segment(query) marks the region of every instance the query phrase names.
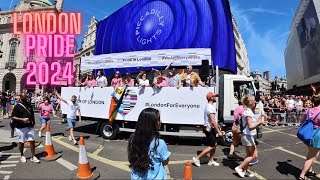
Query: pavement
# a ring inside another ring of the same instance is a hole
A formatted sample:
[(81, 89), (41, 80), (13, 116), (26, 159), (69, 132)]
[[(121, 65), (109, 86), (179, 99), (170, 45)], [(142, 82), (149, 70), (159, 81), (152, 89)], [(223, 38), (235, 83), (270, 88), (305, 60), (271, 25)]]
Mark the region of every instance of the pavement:
[[(20, 155), (16, 145), (17, 137), (9, 138), (10, 134), (9, 120), (0, 120), (0, 179), (70, 179), (77, 170), (79, 148), (68, 141), (68, 135), (67, 124), (61, 124), (61, 119), (54, 119), (51, 124), (51, 129), (52, 139), (55, 151), (61, 153), (62, 157), (58, 160), (49, 162), (43, 161), (39, 164), (35, 164), (30, 161), (30, 150), (25, 148), (25, 155), (27, 158), (27, 163), (23, 163), (19, 162)], [(272, 128), (264, 127), (263, 130), (264, 133), (262, 138), (258, 140), (259, 160), (258, 164), (250, 167), (250, 169), (256, 176), (249, 179), (295, 179), (299, 176), (307, 151), (307, 147), (296, 137), (297, 127), (276, 127)], [(127, 140), (130, 134), (126, 133), (122, 133), (118, 139), (113, 141), (107, 140), (95, 134), (96, 122), (84, 121), (78, 124), (75, 133), (77, 137), (84, 136), (85, 140), (88, 159), (92, 168), (96, 172), (100, 172), (100, 179), (130, 179), (130, 174), (127, 158)], [(169, 165), (166, 168), (168, 175), (168, 179), (182, 179), (183, 177), (185, 163), (191, 160), (193, 156), (202, 151), (205, 147), (199, 139), (181, 139), (164, 137), (165, 141), (169, 143), (168, 148), (171, 153)], [(208, 157), (202, 159), (202, 164), (200, 168), (192, 166), (193, 179), (240, 179), (234, 169), (241, 161), (229, 161), (225, 158), (229, 151), (229, 147), (219, 146), (216, 151), (217, 162), (220, 163), (220, 167), (211, 167), (206, 164)], [(35, 139), (42, 144), (35, 149), (39, 157), (44, 150), (45, 137), (39, 138)], [(236, 148), (236, 152), (239, 157), (244, 157), (245, 153), (244, 147), (240, 146)], [(314, 170), (320, 173), (320, 162), (316, 161), (314, 166)], [(40, 127), (38, 118), (36, 130)]]

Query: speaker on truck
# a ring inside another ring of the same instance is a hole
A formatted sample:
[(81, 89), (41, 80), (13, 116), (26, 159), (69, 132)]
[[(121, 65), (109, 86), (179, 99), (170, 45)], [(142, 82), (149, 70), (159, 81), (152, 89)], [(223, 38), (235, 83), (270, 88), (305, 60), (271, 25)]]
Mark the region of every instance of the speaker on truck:
[(206, 82), (207, 77), (211, 76), (210, 75), (209, 70), (210, 72), (209, 60), (202, 60), (202, 64), (200, 74), (201, 79), (205, 82)]

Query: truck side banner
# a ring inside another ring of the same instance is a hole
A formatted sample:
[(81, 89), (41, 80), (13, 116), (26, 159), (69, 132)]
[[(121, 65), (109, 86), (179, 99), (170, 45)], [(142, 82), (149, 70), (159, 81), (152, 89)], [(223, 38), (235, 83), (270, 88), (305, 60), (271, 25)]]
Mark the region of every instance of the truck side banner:
[[(182, 88), (178, 89), (174, 88), (166, 87), (159, 89), (149, 87), (145, 88), (129, 87), (126, 91), (117, 116), (115, 120), (137, 121), (139, 115), (143, 109), (151, 107), (159, 110), (161, 114), (161, 119), (163, 123), (174, 124), (203, 125), (204, 109), (207, 103), (206, 94), (210, 91), (214, 92), (215, 88), (205, 88), (199, 87), (191, 89), (192, 88)], [(109, 109), (112, 105), (110, 104), (112, 97), (119, 99), (119, 97), (122, 93), (123, 88), (119, 88), (115, 90), (112, 87), (96, 88), (72, 87), (64, 88), (63, 86), (61, 94), (65, 99), (71, 99), (72, 94), (78, 96), (78, 102), (80, 106), (82, 116), (97, 118), (108, 119), (109, 115)], [(67, 114), (69, 110), (68, 106), (64, 103), (61, 104), (63, 114)]]
[(81, 70), (83, 71), (95, 69), (110, 69), (114, 68), (115, 69), (141, 67), (139, 68), (148, 67), (164, 67), (171, 63), (174, 59), (175, 61), (174, 66), (185, 66), (186, 64), (196, 66), (201, 66), (202, 60), (208, 59), (207, 60), (211, 59), (211, 50), (208, 48), (197, 48), (193, 49), (182, 49), (160, 50), (148, 51), (132, 52), (124, 53), (106, 54), (87, 57), (83, 57), (81, 60)]
[(232, 18), (229, 4), (227, 0), (134, 0), (129, 3), (97, 24), (97, 29), (95, 47), (95, 55), (137, 51), (175, 49), (198, 48), (210, 48), (212, 53), (211, 59), (214, 66), (218, 66), (223, 69), (237, 73), (235, 44), (233, 31)]

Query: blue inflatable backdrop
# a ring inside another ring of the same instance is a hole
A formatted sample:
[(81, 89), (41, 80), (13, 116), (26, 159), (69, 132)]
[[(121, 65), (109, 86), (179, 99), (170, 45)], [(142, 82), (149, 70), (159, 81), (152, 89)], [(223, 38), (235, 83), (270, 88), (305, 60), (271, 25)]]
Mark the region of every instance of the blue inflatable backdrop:
[[(227, 0), (134, 0), (97, 24), (95, 55), (146, 50), (171, 49), (190, 48), (211, 48), (212, 52), (212, 62), (214, 66), (218, 66), (223, 69), (236, 73), (236, 65), (235, 46), (232, 22), (229, 4)], [(126, 71), (133, 72), (137, 70), (131, 68), (124, 70), (118, 69), (121, 71)]]

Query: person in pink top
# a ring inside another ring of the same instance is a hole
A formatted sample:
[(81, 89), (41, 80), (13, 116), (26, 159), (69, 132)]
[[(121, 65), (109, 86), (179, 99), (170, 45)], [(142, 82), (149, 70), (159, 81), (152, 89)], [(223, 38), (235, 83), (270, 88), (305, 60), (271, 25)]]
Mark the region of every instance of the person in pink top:
[(241, 120), (245, 110), (245, 105), (243, 105), (243, 100), (244, 96), (242, 99), (240, 99), (238, 103), (239, 105), (234, 111), (234, 122), (232, 128), (233, 137), (233, 141), (230, 147), (229, 155), (227, 156), (228, 160), (237, 160), (236, 156), (234, 155), (235, 147), (237, 147), (241, 141), (240, 123), (240, 119)]
[(52, 105), (50, 103), (50, 99), (47, 97), (44, 98), (44, 103), (42, 103), (38, 106), (39, 112), (40, 110), (40, 115), (39, 119), (41, 123), (42, 126), (41, 127), (39, 131), (39, 137), (42, 137), (42, 133), (43, 129), (45, 129), (47, 124), (50, 124), (51, 120), (50, 122), (51, 118), (50, 115), (53, 111), (54, 110)]
[(312, 165), (315, 161), (318, 155), (319, 155), (320, 147), (320, 100), (320, 94), (317, 95), (313, 96), (312, 101), (314, 105), (314, 107), (308, 110), (309, 115), (310, 119), (315, 119), (314, 122), (314, 127), (313, 131), (315, 134), (310, 146), (308, 152), (304, 166), (300, 174), (299, 179), (300, 180), (308, 179), (305, 177), (308, 176), (315, 176), (318, 174), (312, 170)]
[(89, 74), (86, 79), (84, 83), (80, 84), (86, 87), (96, 87), (97, 86), (97, 82), (93, 76), (93, 74)]
[(123, 83), (120, 72), (118, 71), (116, 71), (115, 77), (112, 79), (111, 84), (112, 87), (119, 87), (123, 86)]
[(127, 85), (129, 87), (134, 87), (134, 78), (133, 80), (130, 73), (126, 73), (125, 85)]
[(168, 78), (164, 76), (161, 75), (160, 71), (159, 71), (155, 69), (151, 69), (159, 74), (158, 75), (154, 80), (153, 85), (153, 86), (157, 88), (167, 87), (168, 85)]

